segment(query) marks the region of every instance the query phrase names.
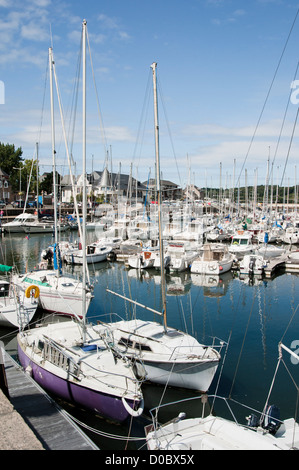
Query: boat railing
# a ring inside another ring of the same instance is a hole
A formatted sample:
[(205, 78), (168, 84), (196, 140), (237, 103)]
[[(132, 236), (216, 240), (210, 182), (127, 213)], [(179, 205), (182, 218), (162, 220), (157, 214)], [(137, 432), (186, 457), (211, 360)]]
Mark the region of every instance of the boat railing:
[[(203, 355), (201, 352), (201, 358), (203, 359), (214, 360), (218, 360), (218, 357), (217, 359), (213, 353), (213, 357), (210, 354), (212, 348), (213, 352), (217, 351), (220, 354), (221, 351), (224, 346), (227, 346), (227, 343), (223, 340), (220, 339), (216, 337), (214, 337), (211, 345), (206, 345), (200, 344), (192, 346), (192, 350), (194, 350), (193, 354), (189, 353), (188, 356), (190, 358), (199, 356), (199, 354), (197, 354), (198, 350), (204, 350), (204, 351)], [(177, 357), (183, 354), (187, 347), (190, 351), (190, 345), (179, 345), (174, 348), (173, 349), (172, 353), (169, 359), (170, 361), (173, 357)], [(216, 340), (219, 340), (219, 344), (216, 344)]]
[[(250, 429), (258, 429), (259, 426), (263, 426), (263, 422), (268, 412), (257, 410), (233, 399), (213, 394), (209, 395), (204, 393), (202, 395), (162, 404), (149, 410), (152, 420), (152, 424), (148, 426), (148, 431), (152, 431), (156, 432), (161, 428), (173, 422), (178, 422), (186, 417), (186, 414), (182, 412), (166, 423), (160, 423), (158, 419), (159, 413), (166, 409), (168, 407), (174, 407), (177, 413), (178, 408), (177, 405), (180, 405), (180, 410), (183, 405), (192, 402), (200, 400), (202, 405), (201, 418), (211, 415), (214, 416), (215, 401), (218, 400), (225, 404), (225, 406), (233, 422), (239, 426), (246, 427)], [(236, 414), (232, 408), (232, 404), (240, 406), (244, 411), (244, 416), (247, 422), (246, 424), (243, 424), (238, 421)], [(275, 418), (278, 423), (282, 424), (283, 422), (279, 418)], [(206, 408), (208, 408), (208, 413), (206, 413)], [(222, 416), (225, 413), (221, 413)]]
[(43, 344), (43, 352), (42, 352), (44, 360), (46, 360), (50, 362), (54, 365), (60, 368), (77, 379), (81, 371), (81, 366), (80, 362), (75, 361), (68, 353), (59, 346), (56, 342), (45, 337), (45, 341)]

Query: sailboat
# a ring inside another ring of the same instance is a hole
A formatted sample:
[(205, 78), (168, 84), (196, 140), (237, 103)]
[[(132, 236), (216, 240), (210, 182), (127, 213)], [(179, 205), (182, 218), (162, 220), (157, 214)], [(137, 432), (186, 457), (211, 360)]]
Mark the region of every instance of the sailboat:
[[(299, 424), (292, 417), (281, 421), (279, 408), (275, 405), (269, 405), (269, 395), (266, 404), (259, 417), (255, 409), (248, 417), (246, 425), (238, 423), (227, 399), (214, 395), (210, 397), (206, 396), (194, 398), (202, 400), (203, 405), (202, 416), (185, 419), (186, 415), (183, 411), (172, 420), (162, 426), (157, 423), (158, 409), (150, 410), (153, 418), (153, 423), (145, 428), (148, 450), (184, 451), (189, 450), (287, 450), (298, 449), (299, 443)], [(205, 405), (209, 397), (215, 403), (216, 399), (223, 400), (231, 414), (233, 418), (227, 419), (219, 416), (215, 416), (212, 412), (214, 405), (207, 416), (205, 416)], [(282, 348), (287, 351), (298, 360), (299, 356), (283, 344), (279, 343), (279, 358), (276, 372), (282, 357)], [(250, 409), (247, 405), (243, 405), (246, 415)], [(178, 402), (180, 406), (184, 406), (184, 401)], [(160, 408), (166, 406), (161, 404)]]
[[(108, 331), (113, 338), (114, 342), (124, 355), (133, 360), (136, 365), (137, 373), (143, 372), (144, 367), (148, 380), (155, 383), (204, 391), (208, 390), (215, 374), (220, 360), (220, 353), (213, 347), (201, 344), (193, 337), (167, 325), (165, 270), (161, 268), (161, 288), (163, 309), (162, 313), (133, 301), (137, 305), (139, 305), (163, 317), (163, 324), (156, 322), (137, 319), (126, 321), (121, 321), (98, 325), (99, 331)], [(156, 79), (156, 71), (157, 63), (151, 65), (153, 75), (155, 126), (156, 160), (159, 227), (160, 266), (164, 266), (163, 257), (163, 245), (161, 211), (162, 205), (160, 183), (159, 131), (158, 120), (158, 109)], [(107, 291), (120, 297), (124, 297), (107, 289)], [(140, 372), (138, 366), (143, 367)]]
[[(19, 328), (25, 328), (33, 318), (36, 312), (38, 305), (38, 298), (39, 292), (37, 288), (31, 287), (26, 291), (18, 289), (10, 282), (10, 277), (0, 277), (0, 327)], [(0, 273), (6, 274), (12, 271), (12, 266), (0, 265)]]
[[(107, 418), (117, 421), (123, 421), (130, 416), (136, 416), (141, 414), (143, 410), (143, 398), (139, 382), (135, 377), (131, 363), (116, 348), (107, 334), (101, 335), (93, 325), (87, 324), (86, 319), (86, 290), (82, 289), (82, 320), (72, 320), (37, 327), (28, 331), (22, 331), (17, 335), (19, 360), (24, 369), (45, 389), (74, 404), (94, 411)], [(83, 173), (85, 176), (86, 160), (86, 112), (85, 108), (86, 66), (86, 20), (83, 24), (83, 135)], [(86, 233), (86, 184), (83, 184), (83, 257), (85, 257)], [(52, 49), (49, 50), (50, 69), (53, 67)], [(83, 285), (86, 279), (86, 264), (83, 264)]]
[(49, 51), (50, 76), (51, 114), (52, 144), (53, 176), (54, 208), (54, 270), (48, 269), (42, 269), (34, 270), (20, 274), (15, 274), (12, 279), (13, 283), (17, 286), (19, 286), (24, 290), (33, 285), (38, 287), (39, 291), (39, 306), (47, 311), (70, 316), (78, 317), (82, 317), (82, 305), (83, 294), (86, 294), (86, 302), (85, 307), (87, 311), (93, 297), (91, 288), (88, 284), (70, 276), (63, 275), (61, 267), (61, 258), (58, 240), (57, 204), (56, 165), (55, 135), (54, 128), (54, 109), (53, 86), (53, 69), (54, 65), (52, 56), (52, 48)]

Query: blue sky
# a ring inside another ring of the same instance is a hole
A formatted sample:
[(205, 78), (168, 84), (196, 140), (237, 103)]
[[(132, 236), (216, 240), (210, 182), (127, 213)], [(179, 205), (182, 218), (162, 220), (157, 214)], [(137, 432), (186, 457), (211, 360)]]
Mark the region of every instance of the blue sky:
[[(0, 141), (22, 147), (24, 158), (35, 158), (35, 146), (38, 141), (41, 171), (50, 171), (51, 151), (49, 80), (47, 76), (48, 49), (52, 42), (56, 70), (67, 130), (72, 126), (70, 114), (77, 68), (82, 20), (86, 18), (93, 66), (101, 113), (99, 117), (90, 63), (88, 58), (87, 121), (87, 170), (102, 170), (109, 154), (109, 168), (129, 173), (132, 164), (133, 176), (143, 181), (154, 174), (153, 108), (151, 90), (150, 64), (157, 61), (158, 71), (161, 169), (163, 178), (171, 180), (183, 186), (190, 181), (200, 186), (219, 186), (221, 173), (221, 187), (230, 187), (239, 180), (244, 186), (246, 174), (248, 184), (265, 183), (268, 158), (273, 169), (273, 183), (280, 183), (285, 165), (284, 184), (295, 184), (299, 148), (297, 127), (290, 147), (298, 103), (290, 99), (291, 83), (294, 79), (298, 58), (299, 31), (298, 2), (294, 0), (88, 0), (0, 0), (0, 79), (5, 85), (5, 101), (0, 106)], [(81, 99), (79, 94), (75, 134), (68, 139), (79, 174), (82, 168)], [(57, 102), (55, 97), (55, 128), (58, 171), (68, 174), (66, 154)]]

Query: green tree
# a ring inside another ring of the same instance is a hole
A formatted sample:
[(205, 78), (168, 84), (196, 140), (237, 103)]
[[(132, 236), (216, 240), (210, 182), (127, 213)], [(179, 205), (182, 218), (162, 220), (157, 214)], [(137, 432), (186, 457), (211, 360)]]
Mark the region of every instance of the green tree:
[[(7, 173), (10, 177), (10, 182), (14, 191), (18, 191), (20, 184), (20, 171), (13, 168), (19, 168), (23, 167), (22, 148), (15, 149), (15, 146), (12, 144), (5, 144), (0, 142), (0, 168)], [(22, 189), (23, 187), (23, 180), (22, 182)], [(25, 187), (25, 181), (24, 184)]]
[[(52, 193), (53, 191), (53, 173), (51, 172), (52, 173), (48, 173), (43, 180), (39, 185), (39, 192), (44, 191), (48, 194)], [(59, 189), (59, 186), (61, 178), (60, 174), (57, 171), (56, 174), (56, 183)]]

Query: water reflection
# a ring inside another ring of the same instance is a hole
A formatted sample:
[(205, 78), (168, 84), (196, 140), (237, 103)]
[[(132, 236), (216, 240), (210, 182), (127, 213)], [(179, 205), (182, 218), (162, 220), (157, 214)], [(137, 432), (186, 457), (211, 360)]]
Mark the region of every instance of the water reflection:
[[(209, 393), (213, 393), (216, 389), (220, 396), (229, 396), (259, 410), (263, 407), (273, 378), (278, 356), (278, 342), (282, 339), (289, 348), (294, 340), (299, 340), (299, 322), (296, 314), (289, 328), (291, 318), (297, 307), (299, 299), (299, 276), (295, 274), (284, 274), (271, 279), (256, 279), (252, 280), (239, 278), (230, 272), (219, 277), (203, 276), (186, 273), (167, 275), (167, 297), (168, 325), (193, 333), (201, 343), (210, 344), (212, 337), (217, 337), (229, 342), (227, 356), (223, 355), (221, 363)], [(106, 262), (88, 267), (94, 288), (94, 297), (88, 313), (88, 319), (94, 323), (100, 315), (116, 313), (127, 320), (135, 315), (141, 318), (152, 319), (145, 310), (108, 293), (107, 288), (145, 304), (161, 312), (160, 279), (159, 273), (155, 271), (141, 271), (129, 269), (122, 263)], [(98, 429), (102, 435), (89, 434), (102, 449), (121, 449), (140, 448), (144, 443), (143, 426), (149, 423), (149, 409), (163, 402), (174, 401), (187, 396), (197, 396), (196, 392), (168, 389), (146, 384), (144, 388), (146, 411), (142, 417), (124, 426), (116, 426), (83, 410), (76, 409), (69, 405), (67, 409), (79, 419)], [(50, 235), (31, 235), (29, 240), (21, 236), (1, 237), (1, 263), (12, 264), (21, 272), (32, 269), (39, 263), (40, 253), (53, 241)], [(295, 408), (296, 390), (289, 375), (293, 376), (295, 382), (299, 384), (299, 365), (292, 364), (289, 358), (285, 358), (289, 369), (289, 374), (280, 369), (273, 390), (273, 401), (279, 406), (283, 419), (292, 416)], [(15, 351), (15, 334), (2, 329), (0, 335), (10, 353)], [(185, 410), (179, 405), (166, 412), (160, 419), (167, 421)], [(81, 266), (64, 266), (64, 271), (81, 277)], [(188, 405), (187, 413), (195, 416), (201, 413), (200, 406)], [(122, 435), (124, 440), (110, 437)], [(126, 439), (129, 433), (135, 440)], [(244, 418), (242, 413), (240, 420)]]

